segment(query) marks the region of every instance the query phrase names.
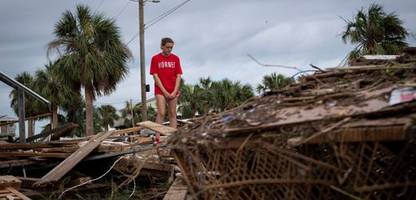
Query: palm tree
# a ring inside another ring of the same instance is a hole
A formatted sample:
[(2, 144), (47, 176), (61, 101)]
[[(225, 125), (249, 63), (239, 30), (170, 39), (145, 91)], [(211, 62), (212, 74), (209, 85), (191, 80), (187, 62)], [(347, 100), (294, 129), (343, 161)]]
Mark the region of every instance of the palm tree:
[(198, 84), (192, 85), (182, 84), (181, 91), (181, 96), (179, 104), (179, 108), (184, 118), (194, 117), (197, 111), (201, 115), (207, 114), (210, 112), (221, 112), (239, 105), (244, 102), (248, 99), (254, 96), (251, 86), (247, 84), (243, 85), (239, 82), (234, 82), (230, 80), (226, 79), (219, 81), (213, 81), (209, 78), (201, 78)]
[(109, 19), (100, 14), (92, 13), (88, 6), (78, 5), (75, 12), (66, 11), (55, 26), (54, 34), (57, 38), (49, 43), (48, 54), (53, 50), (59, 53), (59, 58), (58, 63), (60, 72), (68, 82), (77, 83), (79, 93), (82, 86), (84, 88), (86, 104), (86, 135), (93, 135), (93, 101), (96, 96), (105, 95), (109, 94), (114, 91), (118, 82), (124, 79), (128, 72), (126, 63), (131, 55), (130, 52), (120, 39), (119, 29), (115, 24), (114, 20)]
[(179, 109), (181, 113), (183, 118), (190, 118), (194, 117), (197, 112), (202, 113), (203, 108), (206, 102), (204, 102), (202, 89), (198, 86), (191, 85), (187, 84), (181, 84), (180, 93), (181, 91), (181, 96), (179, 99), (179, 106), (178, 111)]
[(349, 58), (352, 59), (357, 58), (362, 55), (369, 54), (399, 54), (403, 47), (407, 46), (405, 40), (408, 33), (402, 25), (404, 23), (399, 19), (395, 13), (391, 13), (387, 14), (383, 11), (383, 7), (377, 4), (372, 4), (365, 13), (364, 9), (359, 10), (352, 21), (346, 20), (346, 29), (342, 34), (342, 38), (345, 43), (348, 41), (353, 44), (358, 44), (350, 54)]
[[(143, 121), (141, 113), (142, 107), (141, 103), (137, 103), (133, 108), (133, 116), (134, 122), (138, 122)], [(156, 118), (156, 112), (155, 108), (153, 108), (150, 104), (147, 109), (147, 113), (148, 119), (146, 120), (154, 121)]]
[(238, 81), (234, 82), (228, 79), (222, 79), (224, 80), (214, 82), (212, 85), (212, 89), (214, 96), (212, 100), (214, 103), (214, 110), (219, 112), (235, 107), (239, 105), (248, 99), (254, 96), (251, 86), (247, 84), (243, 85)]
[[(42, 102), (40, 102), (36, 99), (29, 95), (25, 94), (25, 118), (28, 117), (37, 115), (49, 112), (48, 106)], [(29, 88), (37, 92), (35, 85), (35, 79), (32, 75), (27, 72), (22, 72), (24, 73), (18, 74), (14, 79)], [(18, 114), (18, 96), (17, 91), (18, 90), (14, 89), (10, 92), (9, 96), (11, 99), (11, 103), (10, 105), (13, 109), (17, 116)], [(33, 136), (34, 131), (35, 127), (35, 120), (31, 119), (29, 120), (28, 121), (28, 137)]]
[(102, 128), (103, 126), (105, 130), (108, 131), (108, 127), (111, 126), (111, 127), (114, 126), (114, 120), (117, 120), (119, 117), (116, 112), (116, 108), (110, 105), (103, 105), (97, 109), (101, 124)]
[(49, 100), (51, 104), (52, 118), (52, 129), (58, 128), (58, 107), (63, 105), (66, 102), (70, 101), (71, 98), (67, 98), (79, 95), (76, 93), (62, 81), (59, 74), (58, 67), (55, 63), (49, 62), (45, 67), (45, 69), (36, 71), (36, 78), (34, 82), (36, 89), (39, 93), (41, 95)]
[(197, 108), (198, 112), (203, 115), (208, 114), (211, 109), (213, 109), (218, 102), (215, 98), (215, 92), (214, 88), (215, 82), (213, 82), (209, 77), (205, 78), (201, 78), (199, 79), (199, 83), (195, 85), (194, 90), (194, 91), (200, 102)]
[(270, 75), (265, 75), (262, 80), (262, 83), (257, 86), (257, 88), (256, 88), (258, 93), (263, 93), (263, 94), (269, 91), (276, 90), (284, 87), (292, 83), (293, 83), (294, 80), (291, 78), (285, 77), (284, 75), (280, 74), (273, 73)]
[(243, 103), (249, 99), (255, 96), (254, 95), (254, 94), (252, 86), (248, 84), (244, 84), (246, 85), (242, 85), (242, 87), (238, 90), (237, 99), (238, 104), (242, 104)]
[(133, 127), (135, 121), (137, 122), (134, 118), (134, 114), (135, 110), (134, 107), (135, 107), (131, 101), (126, 101), (125, 103), (125, 107), (121, 109), (121, 117), (124, 118), (124, 125), (127, 127)]

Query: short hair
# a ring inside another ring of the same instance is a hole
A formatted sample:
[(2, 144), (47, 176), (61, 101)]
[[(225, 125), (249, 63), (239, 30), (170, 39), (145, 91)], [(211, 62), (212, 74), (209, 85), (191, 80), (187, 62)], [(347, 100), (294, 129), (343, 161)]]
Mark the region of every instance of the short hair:
[(167, 43), (174, 43), (174, 42), (171, 38), (167, 37), (163, 38), (161, 40), (161, 46), (163, 46)]

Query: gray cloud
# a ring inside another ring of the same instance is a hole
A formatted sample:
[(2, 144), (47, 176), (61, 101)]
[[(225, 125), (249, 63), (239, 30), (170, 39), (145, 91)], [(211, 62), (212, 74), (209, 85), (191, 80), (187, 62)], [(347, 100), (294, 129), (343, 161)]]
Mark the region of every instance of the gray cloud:
[[(196, 83), (200, 77), (210, 77), (216, 80), (227, 78), (256, 86), (264, 75), (275, 72), (291, 75), (295, 71), (276, 68), (267, 68), (259, 66), (247, 57), (248, 52), (264, 63), (294, 66), (305, 68), (311, 63), (324, 67), (331, 67), (337, 65), (353, 47), (341, 41), (340, 36), (346, 24), (340, 17), (351, 19), (358, 9), (365, 8), (373, 2), (361, 1), (319, 0), (315, 1), (239, 0), (212, 0), (208, 1), (192, 0), (173, 14), (146, 30), (146, 61), (147, 65), (152, 55), (159, 52), (159, 41), (161, 37), (170, 36), (176, 41), (174, 52), (181, 57), (186, 83)], [(0, 70), (12, 76), (25, 71), (33, 72), (41, 67), (47, 62), (46, 53), (46, 44), (53, 39), (53, 27), (65, 10), (73, 10), (77, 3), (87, 4), (93, 9), (115, 19), (124, 41), (128, 42), (138, 30), (137, 3), (126, 0), (92, 0), (66, 1), (44, 0), (35, 1), (15, 0), (1, 0), (0, 5), (0, 21), (2, 25), (0, 32)], [(133, 40), (129, 45), (135, 58), (129, 63), (130, 73), (126, 80), (120, 83), (117, 90), (112, 95), (98, 98), (97, 105), (108, 103), (120, 108), (131, 98), (137, 102), (140, 97), (138, 51), (138, 40)], [(387, 12), (395, 11), (403, 21), (410, 32), (416, 33), (416, 2), (412, 0), (390, 1), (374, 1), (382, 4)], [(146, 22), (184, 1), (182, 0), (162, 0), (159, 4), (147, 3), (145, 9)], [(9, 106), (8, 95), (11, 89), (0, 82), (0, 114), (14, 115)], [(408, 42), (412, 45), (416, 44), (415, 38), (409, 38)], [(153, 85), (151, 77), (147, 75), (147, 81)]]

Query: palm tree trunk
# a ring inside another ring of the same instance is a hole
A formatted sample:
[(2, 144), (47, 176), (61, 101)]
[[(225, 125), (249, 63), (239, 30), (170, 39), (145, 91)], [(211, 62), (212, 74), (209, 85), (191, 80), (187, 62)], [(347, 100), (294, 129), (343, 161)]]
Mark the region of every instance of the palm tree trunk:
[(51, 129), (59, 128), (58, 127), (58, 116), (57, 111), (58, 109), (56, 105), (54, 103), (52, 106), (52, 120)]
[(29, 119), (28, 122), (28, 137), (32, 137), (34, 133), (34, 126), (33, 128), (34, 123), (32, 119)]
[(89, 136), (94, 134), (93, 125), (93, 91), (91, 86), (85, 86), (85, 90), (86, 108), (86, 136)]
[(204, 108), (204, 114), (202, 115), (207, 115), (209, 113), (209, 109), (210, 109), (208, 105), (205, 105)]

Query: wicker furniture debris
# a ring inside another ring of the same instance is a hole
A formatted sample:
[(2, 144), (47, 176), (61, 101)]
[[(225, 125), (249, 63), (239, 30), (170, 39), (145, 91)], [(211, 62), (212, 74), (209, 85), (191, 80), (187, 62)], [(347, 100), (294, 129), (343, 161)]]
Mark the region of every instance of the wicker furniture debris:
[(402, 88), (416, 87), (416, 63), (408, 63), (404, 65), (390, 65), (334, 69), (303, 77), (296, 83), (278, 91), (274, 91), (263, 97), (254, 99), (237, 108), (215, 115), (208, 116), (180, 131), (169, 140), (171, 147), (192, 196), (198, 199), (411, 199), (416, 196), (416, 129), (415, 125), (416, 113), (416, 101), (403, 99), (396, 104), (391, 101), (393, 91)]

